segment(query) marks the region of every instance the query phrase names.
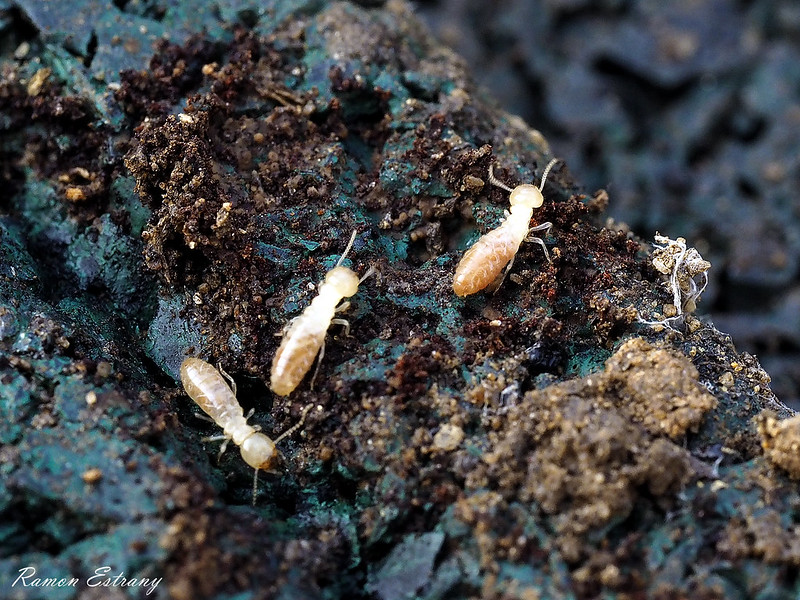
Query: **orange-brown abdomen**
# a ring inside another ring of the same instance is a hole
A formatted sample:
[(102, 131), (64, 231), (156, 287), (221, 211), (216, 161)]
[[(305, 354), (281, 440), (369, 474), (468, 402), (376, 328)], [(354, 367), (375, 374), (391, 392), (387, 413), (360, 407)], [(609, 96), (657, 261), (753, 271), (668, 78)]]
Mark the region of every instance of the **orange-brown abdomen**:
[(330, 319), (325, 324), (325, 328), (316, 327), (307, 327), (309, 318), (307, 314), (302, 314), (285, 335), (273, 360), (271, 372), (271, 390), (279, 395), (284, 396), (289, 394), (297, 387), (311, 367), (324, 341)]
[(513, 235), (507, 227), (501, 226), (482, 236), (463, 256), (457, 267), (453, 282), (453, 289), (456, 295), (461, 297), (473, 294), (482, 290), (494, 281), (504, 268), (515, 255), (522, 240)]

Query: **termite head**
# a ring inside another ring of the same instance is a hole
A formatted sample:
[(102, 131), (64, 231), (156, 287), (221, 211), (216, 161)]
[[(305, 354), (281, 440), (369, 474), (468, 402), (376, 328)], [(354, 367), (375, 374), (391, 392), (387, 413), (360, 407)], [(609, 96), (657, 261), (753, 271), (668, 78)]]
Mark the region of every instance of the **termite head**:
[(241, 445), (241, 453), (242, 457), (247, 464), (257, 470), (270, 470), (273, 464), (278, 458), (279, 454), (273, 441), (264, 434), (256, 432), (245, 439)]
[(331, 285), (344, 297), (350, 297), (357, 293), (359, 282), (359, 278), (357, 274), (348, 267), (337, 266), (326, 273), (325, 282)]
[(511, 207), (518, 206), (532, 209), (541, 207), (544, 201), (541, 190), (537, 186), (530, 184), (522, 184), (513, 189), (510, 195), (509, 199)]

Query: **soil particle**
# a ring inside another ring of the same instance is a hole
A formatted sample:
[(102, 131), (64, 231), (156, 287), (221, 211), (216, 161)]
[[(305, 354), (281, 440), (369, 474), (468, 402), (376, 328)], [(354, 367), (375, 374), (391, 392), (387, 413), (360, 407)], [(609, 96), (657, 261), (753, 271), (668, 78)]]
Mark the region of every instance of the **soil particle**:
[(756, 419), (762, 447), (767, 458), (774, 464), (787, 472), (792, 479), (800, 479), (800, 414), (787, 419), (779, 420), (773, 411), (764, 411)]
[(699, 383), (697, 369), (685, 358), (665, 349), (654, 347), (639, 337), (624, 343), (615, 355), (606, 362), (605, 377), (610, 385), (615, 387), (617, 406), (634, 421), (640, 423), (653, 435), (665, 434), (674, 440), (690, 431), (697, 429), (706, 413), (717, 406), (717, 400)]
[(552, 515), (559, 535), (557, 543), (566, 561), (575, 562), (588, 553), (581, 542), (590, 531), (628, 516), (643, 492), (666, 507), (694, 473), (689, 453), (674, 442), (692, 428), (716, 405), (716, 400), (699, 384), (697, 372), (687, 359), (637, 338), (628, 341), (607, 361), (605, 370), (578, 380), (569, 381), (525, 394), (518, 404), (510, 407), (498, 423), (499, 429), (489, 434), (491, 446), (467, 478), (467, 487), (487, 485), (509, 501), (515, 499), (536, 502), (546, 514)]

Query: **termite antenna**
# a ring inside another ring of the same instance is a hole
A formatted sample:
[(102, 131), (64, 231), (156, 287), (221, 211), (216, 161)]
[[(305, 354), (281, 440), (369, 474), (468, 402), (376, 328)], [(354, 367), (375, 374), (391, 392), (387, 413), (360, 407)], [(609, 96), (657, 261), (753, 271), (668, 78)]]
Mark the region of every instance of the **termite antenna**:
[(490, 164), (489, 167), (488, 178), (490, 183), (506, 191), (510, 192), (514, 191), (511, 188), (499, 180), (494, 176), (493, 169), (493, 164)]
[(562, 160), (558, 158), (553, 158), (548, 164), (543, 172), (541, 182), (538, 189), (542, 192), (544, 187), (545, 183), (550, 171), (555, 164)]
[(304, 424), (306, 417), (308, 413), (313, 407), (313, 403), (308, 405), (303, 409), (300, 420), (294, 425), (287, 430), (275, 439), (274, 442), (276, 444), (281, 440), (289, 436), (299, 429)]
[[(303, 409), (300, 420), (273, 441), (275, 445), (284, 438), (289, 436), (299, 429), (304, 424), (307, 414), (313, 407), (313, 403), (308, 405)], [(252, 497), (252, 505), (255, 506), (257, 498), (258, 474), (259, 469), (254, 467), (254, 473)]]
[(253, 489), (252, 494), (252, 506), (256, 505), (257, 494), (258, 474), (259, 469), (255, 468), (254, 471)]
[(353, 230), (348, 244), (346, 248), (340, 258), (336, 264), (336, 267), (340, 266), (348, 253), (352, 247), (357, 235), (357, 230)]

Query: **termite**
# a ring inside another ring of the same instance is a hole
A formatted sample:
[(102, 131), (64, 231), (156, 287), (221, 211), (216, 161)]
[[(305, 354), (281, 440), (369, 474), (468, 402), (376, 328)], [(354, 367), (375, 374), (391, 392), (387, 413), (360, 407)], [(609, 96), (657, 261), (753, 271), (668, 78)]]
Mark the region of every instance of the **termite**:
[(273, 360), (271, 370), (271, 390), (279, 395), (285, 396), (295, 390), (310, 368), (318, 353), (317, 372), (324, 354), (324, 342), (327, 331), (331, 324), (339, 324), (345, 326), (345, 334), (349, 335), (349, 321), (333, 317), (337, 313), (349, 308), (349, 301), (339, 302), (356, 294), (360, 283), (375, 272), (372, 266), (361, 279), (354, 271), (341, 265), (352, 246), (358, 232), (354, 231), (346, 248), (334, 268), (327, 272), (324, 279), (318, 286), (318, 294), (302, 313), (291, 321)]
[(492, 184), (509, 192), (510, 210), (502, 223), (496, 228), (480, 237), (463, 256), (457, 267), (453, 282), (453, 289), (456, 295), (462, 297), (479, 292), (496, 280), (504, 268), (509, 272), (522, 241), (532, 241), (540, 244), (548, 261), (551, 262), (547, 248), (542, 237), (528, 237), (531, 232), (545, 231), (545, 236), (552, 226), (552, 222), (545, 222), (531, 228), (530, 223), (534, 209), (541, 207), (544, 201), (542, 192), (549, 172), (560, 159), (552, 159), (543, 172), (540, 185), (524, 184), (512, 189), (494, 177), (492, 166), (489, 167), (489, 180)]
[(302, 413), (301, 420), (274, 440), (259, 431), (261, 427), (248, 425), (247, 420), (252, 412), (246, 417), (236, 397), (236, 385), (231, 378), (232, 387), (228, 386), (220, 371), (204, 360), (188, 356), (183, 362), (180, 371), (182, 383), (187, 394), (223, 431), (222, 435), (205, 438), (205, 441), (224, 440), (220, 453), (224, 453), (227, 443), (231, 441), (239, 447), (244, 461), (255, 470), (253, 486), (253, 505), (256, 499), (258, 470), (271, 470), (280, 455), (275, 444), (296, 431), (303, 423), (311, 405), (307, 406)]

